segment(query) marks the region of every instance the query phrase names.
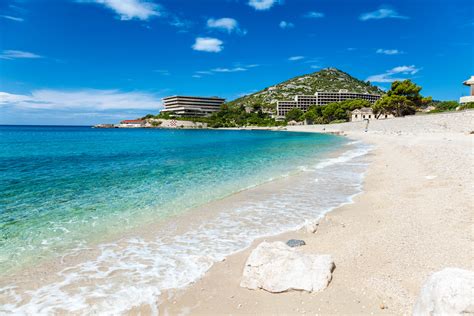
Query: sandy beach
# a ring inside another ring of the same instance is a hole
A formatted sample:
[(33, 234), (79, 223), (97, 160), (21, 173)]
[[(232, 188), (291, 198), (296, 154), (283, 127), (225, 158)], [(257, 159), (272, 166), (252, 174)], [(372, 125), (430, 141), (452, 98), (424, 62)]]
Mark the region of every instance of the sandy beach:
[(287, 127), (291, 131), (320, 132), (340, 132), (355, 140), (360, 140), (375, 146), (370, 155), (370, 166), (364, 182), (364, 192), (355, 197), (354, 203), (342, 206), (326, 215), (314, 235), (303, 230), (290, 232), (266, 239), (286, 241), (292, 238), (305, 240), (306, 245), (298, 248), (300, 252), (332, 255), (336, 266), (332, 280), (327, 289), (319, 293), (293, 292), (274, 294), (261, 290), (248, 290), (239, 286), (245, 262), (250, 253), (262, 240), (256, 240), (250, 248), (229, 257), (213, 266), (205, 276), (185, 289), (169, 291), (162, 298), (159, 308), (163, 315), (191, 314), (195, 315), (240, 314), (410, 314), (423, 283), (429, 275), (446, 267), (455, 267), (474, 270), (474, 197), (473, 193), (474, 177), (474, 111), (445, 114), (417, 116), (370, 122), (368, 132), (364, 132), (365, 122), (325, 125)]

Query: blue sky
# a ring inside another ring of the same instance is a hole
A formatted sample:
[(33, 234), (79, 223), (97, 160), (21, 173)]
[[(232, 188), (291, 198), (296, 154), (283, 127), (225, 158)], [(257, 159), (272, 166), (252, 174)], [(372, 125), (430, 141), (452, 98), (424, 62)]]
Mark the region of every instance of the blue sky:
[(0, 124), (83, 124), (108, 123), (159, 111), (162, 97), (173, 94), (216, 95), (231, 100), (295, 76), (313, 72), (325, 67), (336, 67), (358, 78), (387, 88), (392, 80), (410, 78), (423, 87), (423, 94), (442, 100), (457, 99), (469, 90), (460, 84), (474, 73), (474, 0), (409, 0), (387, 1), (363, 0), (89, 0), (1, 0), (0, 5)]

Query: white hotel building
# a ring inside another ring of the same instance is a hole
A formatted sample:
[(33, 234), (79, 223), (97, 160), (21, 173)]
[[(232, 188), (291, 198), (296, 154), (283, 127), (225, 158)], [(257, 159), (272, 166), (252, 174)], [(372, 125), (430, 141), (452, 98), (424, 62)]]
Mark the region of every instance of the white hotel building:
[(294, 108), (298, 108), (305, 112), (307, 111), (310, 106), (315, 105), (319, 106), (324, 105), (335, 102), (338, 102), (350, 99), (361, 99), (366, 100), (373, 104), (382, 96), (375, 94), (361, 93), (349, 92), (346, 90), (340, 90), (337, 92), (317, 92), (313, 95), (298, 95), (294, 97), (294, 100), (288, 101), (277, 101), (277, 117), (281, 118), (285, 117), (290, 110)]
[(181, 117), (203, 117), (210, 116), (211, 114), (220, 110), (221, 105), (225, 103), (225, 99), (216, 97), (207, 97), (185, 96), (170, 96), (162, 99), (165, 109), (161, 110), (161, 112), (169, 112), (172, 116)]

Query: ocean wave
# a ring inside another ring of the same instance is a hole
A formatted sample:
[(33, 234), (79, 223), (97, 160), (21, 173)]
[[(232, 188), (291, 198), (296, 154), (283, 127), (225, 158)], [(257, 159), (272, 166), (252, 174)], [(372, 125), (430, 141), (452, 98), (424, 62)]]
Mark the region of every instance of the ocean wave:
[[(358, 157), (364, 156), (370, 152), (373, 148), (373, 146), (367, 145), (360, 145), (353, 149), (347, 151), (341, 155), (337, 157), (324, 160), (318, 163), (315, 167), (316, 169), (320, 169), (337, 164), (345, 163), (350, 161)], [(357, 142), (352, 143), (357, 145)]]

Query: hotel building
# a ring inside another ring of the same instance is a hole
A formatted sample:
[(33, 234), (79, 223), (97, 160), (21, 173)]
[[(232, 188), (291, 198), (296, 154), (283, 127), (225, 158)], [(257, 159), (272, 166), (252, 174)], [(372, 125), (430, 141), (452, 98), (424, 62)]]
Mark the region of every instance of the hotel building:
[(169, 113), (173, 116), (180, 117), (202, 117), (209, 116), (213, 113), (219, 111), (221, 106), (225, 101), (225, 99), (216, 97), (206, 97), (184, 96), (171, 96), (162, 99), (165, 108), (161, 112)]
[(294, 100), (286, 101), (277, 101), (277, 117), (281, 118), (285, 117), (290, 110), (294, 108), (298, 108), (305, 112), (307, 111), (310, 106), (315, 105), (319, 106), (324, 105), (335, 102), (338, 102), (350, 99), (361, 99), (366, 100), (373, 104), (382, 96), (375, 94), (361, 93), (349, 92), (346, 90), (340, 90), (337, 92), (317, 92), (313, 95), (298, 95), (294, 97)]

